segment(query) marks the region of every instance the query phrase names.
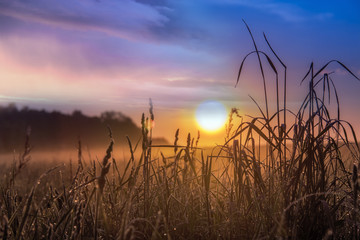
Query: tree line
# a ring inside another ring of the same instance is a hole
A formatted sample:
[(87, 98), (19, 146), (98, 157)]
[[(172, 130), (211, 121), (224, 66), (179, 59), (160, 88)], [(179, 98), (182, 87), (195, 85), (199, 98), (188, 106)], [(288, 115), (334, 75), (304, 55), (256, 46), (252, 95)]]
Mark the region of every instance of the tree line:
[(81, 111), (76, 110), (71, 114), (66, 114), (56, 111), (49, 112), (44, 110), (36, 110), (26, 107), (19, 109), (12, 103), (7, 106), (0, 106), (0, 152), (10, 152), (15, 150), (20, 151), (23, 147), (25, 139), (26, 133), (31, 131), (30, 137), (31, 145), (36, 148), (47, 150), (56, 149), (72, 148), (76, 147), (79, 140), (86, 146), (90, 148), (101, 146), (105, 146), (109, 141), (109, 136), (107, 126), (111, 128), (116, 144), (124, 144), (126, 140), (125, 136), (132, 137), (135, 141), (141, 137), (141, 130), (131, 119), (120, 112), (108, 111), (101, 114), (100, 117), (91, 117), (84, 115)]

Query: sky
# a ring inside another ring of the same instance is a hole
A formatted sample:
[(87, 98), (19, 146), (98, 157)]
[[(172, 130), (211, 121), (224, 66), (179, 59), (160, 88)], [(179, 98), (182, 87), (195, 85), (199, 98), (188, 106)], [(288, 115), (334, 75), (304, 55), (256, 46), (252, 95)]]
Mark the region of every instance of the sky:
[[(264, 32), (272, 46), (288, 67), (288, 105), (296, 111), (306, 94), (307, 84), (300, 84), (312, 61), (316, 70), (333, 58), (344, 63), (352, 71), (360, 77), (360, 1), (306, 1), (256, 0), (54, 0), (0, 0), (0, 105), (6, 105), (11, 102), (20, 107), (25, 106), (38, 109), (55, 110), (69, 113), (77, 109), (88, 115), (97, 115), (106, 110), (120, 111), (129, 116), (140, 126), (141, 113), (147, 113), (149, 98), (153, 99), (155, 116), (154, 136), (163, 136), (172, 142), (176, 129), (180, 127), (180, 136), (185, 139), (188, 132), (195, 136), (199, 128), (195, 121), (196, 107), (205, 100), (219, 100), (229, 110), (233, 107), (238, 108), (241, 114), (258, 115), (256, 107), (248, 95), (255, 98), (260, 106), (264, 107), (261, 77), (255, 54), (246, 63), (239, 84), (235, 87), (238, 69), (244, 56), (254, 49), (250, 36), (242, 20), (244, 19), (250, 27), (259, 48), (272, 56), (263, 37)], [(360, 136), (360, 111), (358, 107), (360, 100), (360, 84), (337, 64), (331, 64), (327, 70), (334, 71), (332, 77), (338, 89), (343, 117), (351, 122)], [(214, 135), (201, 130), (202, 142), (221, 144), (224, 134), (222, 130)], [(274, 76), (267, 70), (269, 85), (269, 99), (274, 100)], [(275, 62), (276, 66), (281, 69), (280, 63)], [(273, 111), (275, 105), (269, 104)]]

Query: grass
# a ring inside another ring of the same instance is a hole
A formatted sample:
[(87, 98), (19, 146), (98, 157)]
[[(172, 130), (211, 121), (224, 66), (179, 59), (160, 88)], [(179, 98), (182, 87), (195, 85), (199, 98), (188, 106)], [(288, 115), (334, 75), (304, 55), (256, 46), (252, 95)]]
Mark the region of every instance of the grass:
[[(134, 144), (128, 137), (129, 159), (123, 162), (113, 158), (112, 151), (115, 145), (109, 128), (109, 145), (101, 162), (91, 159), (85, 161), (79, 141), (77, 166), (71, 163), (69, 167), (61, 165), (47, 171), (31, 183), (30, 187), (24, 186), (26, 178), (34, 178), (34, 173), (24, 171), (31, 160), (30, 131), (27, 135), (24, 152), (2, 178), (0, 186), (0, 234), (3, 239), (275, 239), (359, 239), (359, 193), (358, 174), (360, 150), (354, 129), (349, 123), (341, 119), (338, 95), (330, 73), (325, 72), (329, 64), (337, 63), (356, 79), (360, 80), (340, 61), (331, 61), (316, 71), (312, 63), (303, 81), (309, 89), (300, 108), (296, 111), (288, 110), (286, 102), (287, 67), (273, 49), (265, 35), (265, 40), (275, 61), (265, 52), (259, 50), (248, 26), (255, 50), (246, 56), (240, 65), (237, 83), (240, 82), (246, 58), (256, 54), (261, 72), (264, 94), (265, 110), (253, 99), (260, 112), (259, 116), (251, 117), (240, 116), (235, 108), (231, 111), (227, 128), (225, 143), (208, 152), (198, 146), (200, 135), (194, 138), (189, 133), (186, 146), (178, 146), (179, 129), (175, 132), (174, 145), (152, 146), (153, 105), (150, 99), (149, 117), (142, 116), (142, 139)], [(276, 78), (276, 111), (272, 114), (268, 108), (267, 75), (264, 68), (268, 64), (270, 68), (272, 77)], [(336, 117), (331, 116), (329, 108), (331, 96), (335, 96)], [(160, 154), (154, 155), (154, 149), (160, 149)], [(283, 91), (281, 103), (281, 79)]]

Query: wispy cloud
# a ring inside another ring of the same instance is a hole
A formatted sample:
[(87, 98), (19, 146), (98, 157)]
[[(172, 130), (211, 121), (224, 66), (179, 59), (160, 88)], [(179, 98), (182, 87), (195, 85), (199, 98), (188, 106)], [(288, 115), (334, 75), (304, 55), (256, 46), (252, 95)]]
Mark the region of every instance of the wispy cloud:
[(101, 1), (89, 0), (79, 1), (65, 0), (59, 1), (37, 0), (22, 1), (18, 0), (0, 1), (0, 15), (3, 15), (23, 20), (52, 26), (85, 31), (98, 31), (118, 36), (124, 38), (131, 39), (150, 36), (150, 27), (162, 26), (168, 21), (167, 17), (161, 13), (163, 9), (147, 5), (130, 0), (115, 1), (117, 0)]
[(47, 99), (43, 98), (37, 98), (16, 96), (12, 96), (0, 95), (0, 101), (9, 102), (9, 101), (12, 102), (44, 102), (48, 101)]
[(240, 5), (261, 10), (261, 11), (270, 13), (274, 15), (278, 16), (286, 21), (291, 22), (300, 22), (304, 21), (317, 19), (318, 20), (325, 20), (332, 17), (333, 15), (332, 13), (324, 12), (312, 13), (304, 9), (292, 2), (282, 2), (274, 0), (270, 1), (266, 0), (214, 0), (221, 4), (225, 4)]

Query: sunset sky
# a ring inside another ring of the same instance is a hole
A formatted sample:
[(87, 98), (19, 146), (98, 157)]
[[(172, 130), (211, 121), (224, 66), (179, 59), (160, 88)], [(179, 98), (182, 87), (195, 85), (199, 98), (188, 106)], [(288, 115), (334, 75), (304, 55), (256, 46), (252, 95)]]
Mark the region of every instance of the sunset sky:
[[(205, 100), (219, 100), (229, 109), (236, 106), (242, 114), (257, 114), (256, 108), (248, 95), (252, 96), (263, 106), (262, 85), (255, 56), (245, 65), (245, 72), (238, 86), (234, 89), (238, 69), (243, 57), (254, 48), (242, 18), (248, 23), (260, 48), (269, 52), (262, 35), (265, 32), (274, 49), (288, 66), (289, 106), (296, 111), (302, 101), (308, 86), (299, 84), (313, 60), (316, 71), (329, 60), (338, 59), (360, 77), (360, 4), (359, 0), (347, 1), (307, 1), (252, 0), (75, 0), (0, 0), (0, 104), (16, 103), (20, 107), (27, 105), (32, 108), (63, 111), (70, 113), (76, 108), (88, 115), (97, 115), (106, 110), (120, 111), (129, 116), (139, 125), (141, 114), (148, 111), (148, 99), (152, 98), (155, 110), (155, 136), (164, 136), (172, 142), (176, 129), (180, 127), (181, 137), (185, 138), (188, 131), (195, 135), (198, 127), (195, 122), (194, 114), (197, 106)], [(360, 82), (350, 76), (338, 65), (334, 64), (327, 70), (336, 72), (332, 76), (338, 88), (344, 118), (353, 123), (360, 135)], [(204, 142), (221, 143), (222, 131), (216, 134), (202, 133)], [(269, 71), (268, 82), (274, 82), (274, 78)]]

